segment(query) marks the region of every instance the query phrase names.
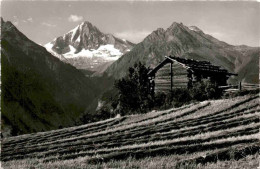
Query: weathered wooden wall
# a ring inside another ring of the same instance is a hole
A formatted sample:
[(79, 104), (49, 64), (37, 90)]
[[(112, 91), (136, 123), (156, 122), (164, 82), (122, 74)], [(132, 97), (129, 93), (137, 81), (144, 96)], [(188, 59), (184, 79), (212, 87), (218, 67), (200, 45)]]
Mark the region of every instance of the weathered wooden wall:
[[(155, 93), (159, 92), (163, 92), (167, 93), (171, 91), (171, 63), (167, 63), (169, 64), (163, 65), (165, 66), (158, 70), (155, 76), (154, 83), (155, 81)], [(173, 62), (172, 67), (172, 89), (177, 88), (187, 88), (190, 80), (189, 74), (188, 70), (181, 65), (175, 62)]]
[(188, 70), (178, 63), (177, 62), (173, 62), (172, 66), (173, 76), (173, 88), (186, 88), (188, 87), (189, 79), (190, 81), (189, 77), (189, 73)]
[(166, 93), (170, 92), (171, 88), (171, 77), (170, 72), (171, 74), (170, 67), (170, 63), (169, 63), (165, 65), (160, 69), (158, 70), (155, 76), (154, 83), (155, 81), (155, 93), (161, 92), (165, 92)]

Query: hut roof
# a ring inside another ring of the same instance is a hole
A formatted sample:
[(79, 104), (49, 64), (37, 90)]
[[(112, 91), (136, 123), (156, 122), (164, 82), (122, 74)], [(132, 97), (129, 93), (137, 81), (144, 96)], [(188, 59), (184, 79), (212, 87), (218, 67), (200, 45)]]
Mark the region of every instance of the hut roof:
[(191, 59), (187, 59), (173, 56), (165, 56), (165, 59), (147, 74), (150, 76), (155, 75), (156, 72), (167, 63), (171, 63), (175, 62), (183, 66), (183, 67), (192, 71), (198, 71), (203, 72), (203, 71), (207, 72), (211, 72), (220, 73), (227, 75), (236, 75), (238, 74), (230, 73), (225, 69), (224, 69), (219, 66), (212, 65), (210, 62), (206, 61), (199, 61)]

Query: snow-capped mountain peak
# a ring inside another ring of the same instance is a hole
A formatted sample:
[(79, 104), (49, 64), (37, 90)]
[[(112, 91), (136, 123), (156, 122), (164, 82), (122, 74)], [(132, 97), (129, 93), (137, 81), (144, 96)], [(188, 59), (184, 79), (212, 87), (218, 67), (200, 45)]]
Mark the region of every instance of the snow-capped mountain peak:
[[(72, 65), (77, 66), (75, 63), (76, 58), (86, 58), (91, 63), (90, 58), (94, 59), (103, 60), (101, 62), (115, 61), (127, 52), (128, 52), (133, 48), (134, 44), (124, 39), (120, 39), (115, 37), (111, 34), (106, 34), (101, 32), (98, 28), (87, 21), (85, 21), (78, 25), (67, 33), (62, 36), (55, 38), (53, 41), (46, 44), (45, 47), (47, 50), (62, 60), (66, 59), (67, 60), (73, 59)], [(82, 63), (78, 63), (81, 65), (82, 67)]]

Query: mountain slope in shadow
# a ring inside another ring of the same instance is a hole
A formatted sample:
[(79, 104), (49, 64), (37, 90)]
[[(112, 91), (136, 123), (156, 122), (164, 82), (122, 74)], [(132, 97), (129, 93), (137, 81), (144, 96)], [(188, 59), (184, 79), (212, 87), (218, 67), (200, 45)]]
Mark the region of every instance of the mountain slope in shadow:
[(1, 20), (1, 56), (2, 91), (1, 95), (2, 127), (2, 134), (15, 135), (57, 129), (63, 127), (72, 126), (78, 123), (80, 117), (85, 113), (91, 114), (97, 105), (97, 98), (101, 93), (101, 87), (97, 86), (91, 79), (87, 77), (79, 70), (69, 64), (64, 63), (50, 53), (43, 47), (30, 40), (24, 35), (10, 22), (5, 22)]

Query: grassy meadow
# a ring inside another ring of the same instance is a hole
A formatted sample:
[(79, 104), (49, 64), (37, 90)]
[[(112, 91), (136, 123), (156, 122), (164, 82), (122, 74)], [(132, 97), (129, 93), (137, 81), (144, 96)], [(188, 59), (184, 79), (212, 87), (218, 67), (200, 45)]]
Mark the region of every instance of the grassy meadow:
[(2, 150), (1, 159), (3, 168), (94, 168), (127, 168), (151, 168), (202, 169), (253, 169), (258, 167), (259, 156), (259, 129), (260, 125), (259, 118), (259, 95), (247, 95), (228, 99), (212, 100), (194, 103), (177, 108), (173, 108), (161, 111), (152, 111), (146, 114), (131, 115), (119, 117), (75, 127), (66, 128), (47, 132), (42, 132), (6, 138), (2, 139)]

